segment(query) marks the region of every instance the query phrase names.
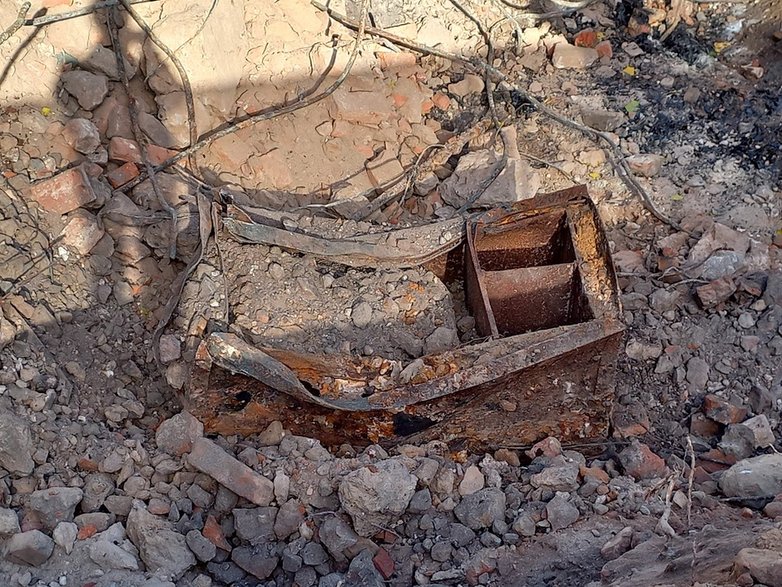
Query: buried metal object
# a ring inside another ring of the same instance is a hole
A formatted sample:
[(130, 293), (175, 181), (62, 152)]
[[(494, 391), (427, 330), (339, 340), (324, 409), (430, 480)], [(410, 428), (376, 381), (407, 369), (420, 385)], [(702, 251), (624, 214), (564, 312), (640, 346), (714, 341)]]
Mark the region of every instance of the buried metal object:
[[(425, 251), (409, 262), (421, 262), (446, 283), (461, 282), (481, 341), (410, 361), (405, 365), (392, 359), (346, 355), (317, 355), (253, 346), (235, 334), (215, 332), (205, 336), (197, 350), (184, 391), (184, 406), (204, 422), (207, 432), (252, 435), (276, 419), (295, 434), (318, 437), (325, 445), (445, 441), (453, 447), (489, 448), (529, 445), (551, 434), (568, 443), (607, 437), (614, 394), (614, 372), (623, 330), (617, 284), (606, 239), (598, 215), (583, 186), (515, 203), (509, 209), (496, 209), (469, 218), (454, 232), (454, 221), (447, 221), (448, 238), (434, 238), (429, 253)], [(295, 237), (267, 223), (256, 231), (251, 216), (223, 218), (226, 229), (239, 239), (266, 243), (284, 238), (290, 248), (298, 248)], [(341, 261), (358, 252), (356, 244), (308, 238), (309, 254)], [(405, 264), (405, 258), (386, 251), (381, 263)], [(370, 249), (389, 235), (368, 237)], [(359, 262), (372, 266), (371, 253)]]

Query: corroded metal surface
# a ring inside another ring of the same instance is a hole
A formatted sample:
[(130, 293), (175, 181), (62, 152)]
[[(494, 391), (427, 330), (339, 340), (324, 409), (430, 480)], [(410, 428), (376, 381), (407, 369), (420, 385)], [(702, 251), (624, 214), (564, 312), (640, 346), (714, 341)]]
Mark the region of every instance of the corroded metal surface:
[(279, 349), (254, 347), (233, 334), (215, 333), (205, 338), (198, 350), (184, 398), (187, 406), (211, 432), (252, 434), (277, 419), (295, 433), (318, 437), (326, 444), (439, 440), (480, 448), (530, 444), (550, 434), (569, 442), (607, 436), (613, 396), (614, 369), (622, 334), (617, 287), (606, 240), (595, 209), (582, 187), (518, 203), (511, 211), (494, 210), (467, 221), (463, 242), (427, 265), (445, 280), (461, 279), (480, 334), (490, 336), (486, 341), (416, 359), (405, 365), (391, 359), (345, 355), (308, 355)]

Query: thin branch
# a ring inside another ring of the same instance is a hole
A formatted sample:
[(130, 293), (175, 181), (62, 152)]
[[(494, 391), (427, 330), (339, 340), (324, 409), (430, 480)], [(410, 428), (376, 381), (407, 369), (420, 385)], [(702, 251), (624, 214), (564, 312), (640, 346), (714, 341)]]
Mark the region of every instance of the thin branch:
[(137, 101), (130, 89), (124, 63), (124, 59), (119, 41), (117, 24), (118, 8), (114, 6), (112, 14), (108, 15), (107, 22), (111, 41), (115, 54), (119, 76), (128, 97), (130, 117), (135, 137), (140, 146), (142, 162), (148, 174), (154, 192), (160, 204), (171, 215), (171, 227), (169, 233), (169, 257), (173, 260), (176, 256), (177, 215), (175, 208), (169, 204), (163, 195), (148, 157), (148, 142), (140, 127), (138, 119), (139, 110)]
[[(189, 146), (194, 145), (198, 139), (193, 96), (190, 82), (186, 70), (181, 62), (176, 56), (147, 24), (130, 4), (129, 0), (120, 0), (122, 5), (128, 13), (154, 44), (158, 46), (171, 60), (178, 72), (181, 80), (185, 97), (187, 111), (190, 142)], [(196, 168), (191, 153), (188, 157), (191, 169), (195, 172)]]
[[(609, 160), (617, 174), (630, 191), (640, 199), (648, 211), (659, 220), (680, 231), (682, 230), (681, 226), (658, 209), (648, 194), (635, 177), (616, 143), (608, 133), (591, 128), (567, 117), (548, 107), (521, 87), (511, 83), (506, 75), (485, 61), (478, 59), (468, 59), (455, 54), (414, 42), (374, 27), (366, 27), (366, 33), (384, 38), (419, 53), (431, 55), (462, 64), (476, 71), (488, 71), (500, 82), (500, 86), (518, 94), (538, 111), (563, 125), (577, 130), (586, 136), (596, 141), (603, 141), (609, 152)], [(349, 28), (355, 29), (357, 25), (348, 18), (315, 0), (311, 0), (311, 4), (325, 12), (333, 19)]]
[[(167, 168), (193, 153), (207, 146), (216, 140), (263, 121), (270, 120), (312, 105), (329, 96), (343, 83), (348, 76), (357, 58), (366, 28), (366, 14), (369, 0), (362, 0), (362, 20), (356, 27), (358, 31), (352, 52), (342, 72), (332, 84), (318, 94), (312, 94), (318, 86), (303, 93), (293, 102), (289, 102), (279, 106), (264, 110), (241, 120), (234, 122), (222, 129), (214, 132), (206, 136), (193, 145), (175, 155), (153, 168), (157, 172)], [(122, 187), (120, 191), (127, 191), (145, 179), (144, 174)]]
[(19, 10), (16, 20), (4, 31), (0, 35), (0, 45), (7, 41), (9, 39), (24, 25), (26, 16), (31, 7), (31, 3), (27, 1), (22, 4)]

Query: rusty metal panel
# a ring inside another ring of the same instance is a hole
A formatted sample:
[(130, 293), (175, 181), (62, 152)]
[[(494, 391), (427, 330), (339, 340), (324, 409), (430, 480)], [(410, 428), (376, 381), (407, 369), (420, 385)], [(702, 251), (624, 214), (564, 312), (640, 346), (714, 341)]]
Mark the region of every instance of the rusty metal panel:
[(205, 425), (208, 432), (253, 434), (277, 419), (295, 433), (319, 437), (325, 445), (409, 442), (442, 439), (456, 446), (479, 448), (528, 445), (552, 433), (567, 442), (604, 437), (608, 432), (613, 395), (614, 370), (623, 330), (617, 285), (606, 240), (595, 209), (583, 187), (519, 202), (510, 210), (493, 210), (468, 220), (461, 244), (428, 263), (441, 277), (463, 288), (479, 333), (487, 339), (401, 364), (390, 359), (344, 355), (307, 355), (280, 349), (254, 347), (233, 334), (213, 333), (199, 346), (184, 397), (185, 404)]

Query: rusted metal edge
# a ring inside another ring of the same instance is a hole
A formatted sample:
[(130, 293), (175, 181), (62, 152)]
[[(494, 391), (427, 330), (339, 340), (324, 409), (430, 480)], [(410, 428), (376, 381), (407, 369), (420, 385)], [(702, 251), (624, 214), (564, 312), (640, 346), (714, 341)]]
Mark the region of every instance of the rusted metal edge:
[[(493, 381), (504, 376), (547, 361), (594, 341), (623, 331), (619, 325), (594, 320), (587, 322), (545, 330), (545, 337), (537, 333), (524, 334), (472, 346), (468, 351), (456, 350), (422, 358), (425, 363), (453, 365), (452, 373), (417, 384), (396, 386), (386, 391), (376, 391), (367, 397), (357, 397), (351, 400), (326, 398), (312, 394), (300, 383), (303, 379), (316, 389), (329, 384), (338, 370), (360, 372), (362, 368), (353, 357), (339, 356), (329, 357), (330, 371), (321, 373), (305, 366), (312, 360), (305, 355), (271, 349), (259, 350), (235, 335), (224, 333), (212, 333), (204, 344), (212, 363), (231, 372), (246, 375), (301, 401), (337, 410), (354, 411), (400, 410), (411, 404), (432, 400)], [(268, 361), (272, 353), (280, 365)], [(365, 376), (365, 387), (369, 389), (370, 376)], [(483, 355), (482, 350), (493, 351)], [(475, 360), (476, 355), (484, 360)]]

